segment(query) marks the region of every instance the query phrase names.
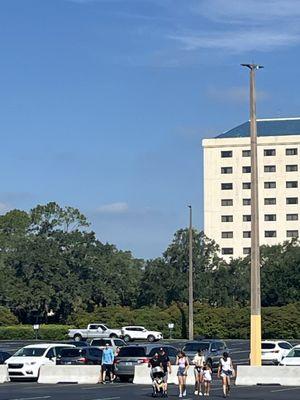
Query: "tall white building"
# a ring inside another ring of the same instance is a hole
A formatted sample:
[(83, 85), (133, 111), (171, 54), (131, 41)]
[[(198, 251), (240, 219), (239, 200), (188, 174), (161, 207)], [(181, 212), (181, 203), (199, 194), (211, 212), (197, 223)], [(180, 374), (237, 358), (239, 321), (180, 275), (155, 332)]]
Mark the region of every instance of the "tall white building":
[[(251, 225), (250, 156), (250, 123), (246, 122), (212, 139), (204, 139), (202, 144), (204, 149), (204, 230), (206, 235), (217, 242), (220, 247), (221, 255), (226, 259), (242, 257), (250, 253)], [(258, 119), (257, 124), (259, 199), (259, 218), (260, 244), (274, 245), (299, 236), (300, 228), (299, 218), (300, 212), (300, 194), (299, 190), (300, 172), (300, 118)]]

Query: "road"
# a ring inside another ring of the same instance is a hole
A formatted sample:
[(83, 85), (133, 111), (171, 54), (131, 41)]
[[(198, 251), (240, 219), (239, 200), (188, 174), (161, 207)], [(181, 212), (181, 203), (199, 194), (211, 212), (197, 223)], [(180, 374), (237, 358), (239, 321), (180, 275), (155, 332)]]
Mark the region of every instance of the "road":
[[(151, 399), (151, 387), (147, 386), (134, 385), (131, 383), (118, 383), (102, 385), (81, 385), (69, 384), (47, 385), (38, 384), (34, 382), (12, 382), (5, 384), (0, 384), (0, 400), (41, 400), (45, 399), (54, 400), (110, 400)], [(238, 400), (281, 400), (300, 399), (300, 387), (263, 386), (249, 387), (236, 387), (233, 385), (230, 398)], [(249, 341), (243, 340), (226, 340), (231, 355), (235, 365), (248, 364), (249, 346)], [(2, 341), (0, 344), (0, 349), (12, 352), (29, 343), (28, 341)], [(222, 398), (222, 391), (221, 384), (214, 374), (210, 398), (218, 399)], [(178, 398), (178, 387), (172, 384), (169, 389), (169, 398)], [(200, 396), (194, 396), (192, 387), (188, 387), (187, 400), (195, 399)], [(184, 341), (165, 341), (179, 348), (183, 345)]]

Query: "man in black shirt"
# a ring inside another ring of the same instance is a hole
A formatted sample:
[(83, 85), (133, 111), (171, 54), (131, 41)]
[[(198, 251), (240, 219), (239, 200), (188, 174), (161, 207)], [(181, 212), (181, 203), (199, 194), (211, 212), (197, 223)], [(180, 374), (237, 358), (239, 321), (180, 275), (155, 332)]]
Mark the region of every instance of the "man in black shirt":
[(168, 373), (171, 374), (171, 365), (170, 360), (164, 349), (165, 348), (160, 348), (159, 357), (160, 364), (164, 371), (164, 379), (163, 377), (164, 385), (164, 392), (166, 396), (167, 394), (167, 387), (168, 377)]

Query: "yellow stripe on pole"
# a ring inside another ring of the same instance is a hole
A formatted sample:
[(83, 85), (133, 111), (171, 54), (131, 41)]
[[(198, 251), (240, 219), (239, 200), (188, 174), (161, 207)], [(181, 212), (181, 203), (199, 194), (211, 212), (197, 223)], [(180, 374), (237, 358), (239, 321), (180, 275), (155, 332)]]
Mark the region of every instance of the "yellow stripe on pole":
[(250, 357), (250, 365), (253, 366), (261, 366), (261, 315), (251, 315), (251, 341), (250, 346), (251, 350)]

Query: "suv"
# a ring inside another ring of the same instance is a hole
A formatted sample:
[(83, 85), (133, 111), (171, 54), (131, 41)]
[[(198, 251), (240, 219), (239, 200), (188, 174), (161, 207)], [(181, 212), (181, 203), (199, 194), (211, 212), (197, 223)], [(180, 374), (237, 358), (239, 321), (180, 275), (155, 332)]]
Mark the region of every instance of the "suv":
[(273, 364), (278, 365), (285, 356), (289, 353), (293, 346), (288, 342), (281, 340), (283, 341), (276, 341), (264, 340), (266, 341), (262, 341), (261, 346), (261, 359), (263, 364)]
[(62, 349), (56, 360), (56, 365), (102, 365), (102, 350), (97, 347), (87, 346), (89, 347), (77, 348), (79, 347), (72, 348), (68, 348)]
[(113, 348), (114, 353), (116, 353), (116, 350), (125, 346), (127, 346), (127, 343), (121, 339), (109, 338), (100, 338), (98, 339), (93, 339), (90, 344), (91, 346), (95, 346), (101, 349), (105, 348), (106, 344)]
[(163, 339), (163, 335), (161, 332), (155, 331), (150, 331), (145, 328), (142, 326), (125, 326), (127, 327), (122, 327), (121, 331), (122, 335), (122, 338), (127, 342), (134, 340), (147, 340), (148, 342), (152, 342), (157, 341), (161, 339)]
[(46, 344), (39, 344), (29, 345), (24, 347), (19, 350), (11, 357), (4, 362), (8, 367), (9, 378), (37, 379), (39, 374), (39, 370), (42, 365), (56, 365), (56, 358), (60, 353), (62, 349), (67, 348), (75, 348), (75, 346), (66, 344)]
[(153, 345), (132, 345), (121, 348), (119, 353), (115, 360), (115, 373), (121, 381), (125, 382), (134, 377), (134, 370), (136, 365), (140, 365), (149, 362), (149, 358), (153, 357), (156, 352), (159, 352), (160, 347), (163, 347), (170, 359), (171, 364), (175, 364), (178, 351), (175, 347), (166, 345), (162, 346)]
[(191, 363), (198, 350), (202, 350), (207, 364), (212, 368), (218, 368), (219, 361), (225, 351), (228, 351), (227, 345), (224, 341), (211, 339), (204, 340), (187, 342), (182, 349), (186, 354)]

